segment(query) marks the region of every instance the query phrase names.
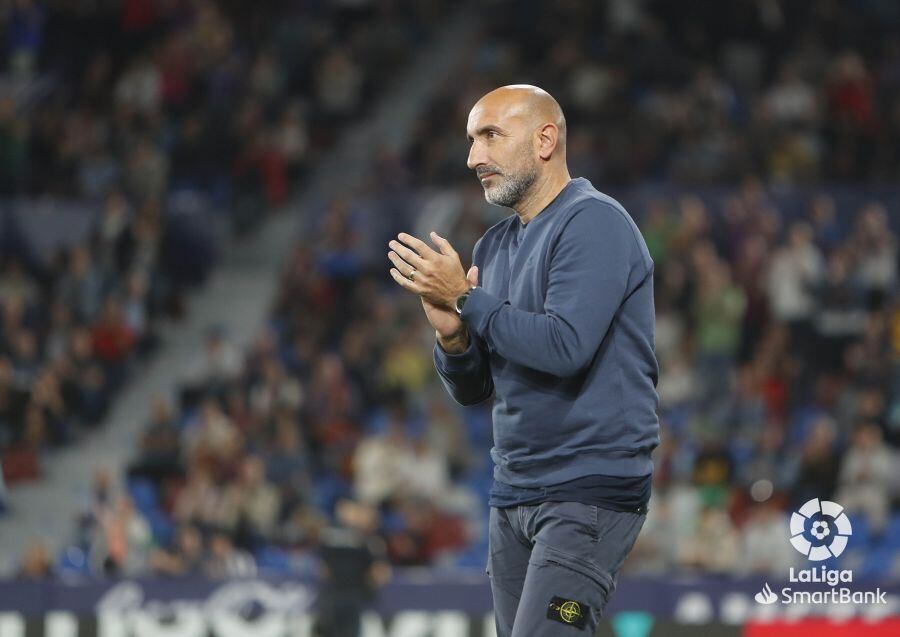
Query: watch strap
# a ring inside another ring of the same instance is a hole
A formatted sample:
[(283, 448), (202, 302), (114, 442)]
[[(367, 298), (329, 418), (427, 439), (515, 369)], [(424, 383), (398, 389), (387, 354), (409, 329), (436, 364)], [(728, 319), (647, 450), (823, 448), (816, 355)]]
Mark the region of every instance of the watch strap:
[(455, 304), (455, 310), (458, 315), (462, 315), (461, 314), (463, 307), (460, 307), (460, 302), (464, 306), (466, 301), (467, 301), (472, 289), (473, 289), (477, 286), (471, 286), (470, 289), (465, 292), (458, 297), (457, 298)]

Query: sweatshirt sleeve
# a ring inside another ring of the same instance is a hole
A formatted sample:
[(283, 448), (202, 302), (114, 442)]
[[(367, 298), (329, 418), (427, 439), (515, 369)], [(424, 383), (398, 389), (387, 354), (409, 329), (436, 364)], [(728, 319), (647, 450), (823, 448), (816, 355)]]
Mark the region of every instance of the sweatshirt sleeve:
[[(436, 341), (433, 355), (435, 367), (446, 390), (457, 403), (464, 406), (476, 405), (490, 397), (494, 389), (488, 354), (482, 340), (469, 327), (469, 346), (464, 352), (457, 354), (446, 353)], [(482, 265), (479, 259), (479, 249), (482, 239), (478, 239), (473, 250), (473, 263), (481, 269)]]
[(601, 203), (598, 207), (583, 207), (568, 220), (551, 252), (548, 268), (548, 280), (543, 313), (535, 313), (519, 309), (479, 287), (472, 291), (462, 313), (462, 320), (492, 349), (509, 361), (540, 371), (563, 377), (574, 375), (585, 368), (593, 359), (620, 305), (646, 273), (631, 223), (614, 207)]
[(468, 348), (460, 354), (453, 354), (445, 352), (436, 341), (434, 348), (434, 360), (436, 369), (446, 390), (458, 404), (468, 406), (477, 404), (485, 400), (492, 394), (494, 387), (487, 354), (480, 345), (480, 339), (470, 331)]

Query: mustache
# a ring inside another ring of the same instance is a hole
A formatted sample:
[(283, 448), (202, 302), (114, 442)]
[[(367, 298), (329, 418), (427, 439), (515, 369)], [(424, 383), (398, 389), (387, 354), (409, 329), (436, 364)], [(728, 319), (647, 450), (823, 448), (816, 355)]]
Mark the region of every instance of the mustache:
[(502, 172), (496, 167), (487, 166), (484, 166), (476, 168), (476, 174), (479, 179), (486, 174), (493, 174), (502, 175)]

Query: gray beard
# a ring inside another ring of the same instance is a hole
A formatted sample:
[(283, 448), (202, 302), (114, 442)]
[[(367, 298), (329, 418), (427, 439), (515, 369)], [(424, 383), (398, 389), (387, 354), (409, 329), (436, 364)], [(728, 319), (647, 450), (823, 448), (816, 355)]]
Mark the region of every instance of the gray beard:
[(488, 203), (499, 206), (512, 208), (523, 198), (536, 179), (538, 171), (530, 170), (508, 178), (508, 179), (499, 185), (485, 189), (485, 198)]

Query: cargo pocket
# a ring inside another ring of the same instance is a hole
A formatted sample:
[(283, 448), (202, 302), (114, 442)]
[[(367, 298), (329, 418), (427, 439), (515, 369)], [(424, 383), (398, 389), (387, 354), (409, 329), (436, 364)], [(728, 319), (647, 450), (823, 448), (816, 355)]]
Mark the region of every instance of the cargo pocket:
[(577, 556), (569, 554), (542, 543), (537, 543), (534, 547), (531, 558), (529, 562), (536, 565), (549, 564), (561, 567), (578, 573), (593, 581), (603, 589), (605, 594), (615, 588), (612, 575), (587, 556)]

